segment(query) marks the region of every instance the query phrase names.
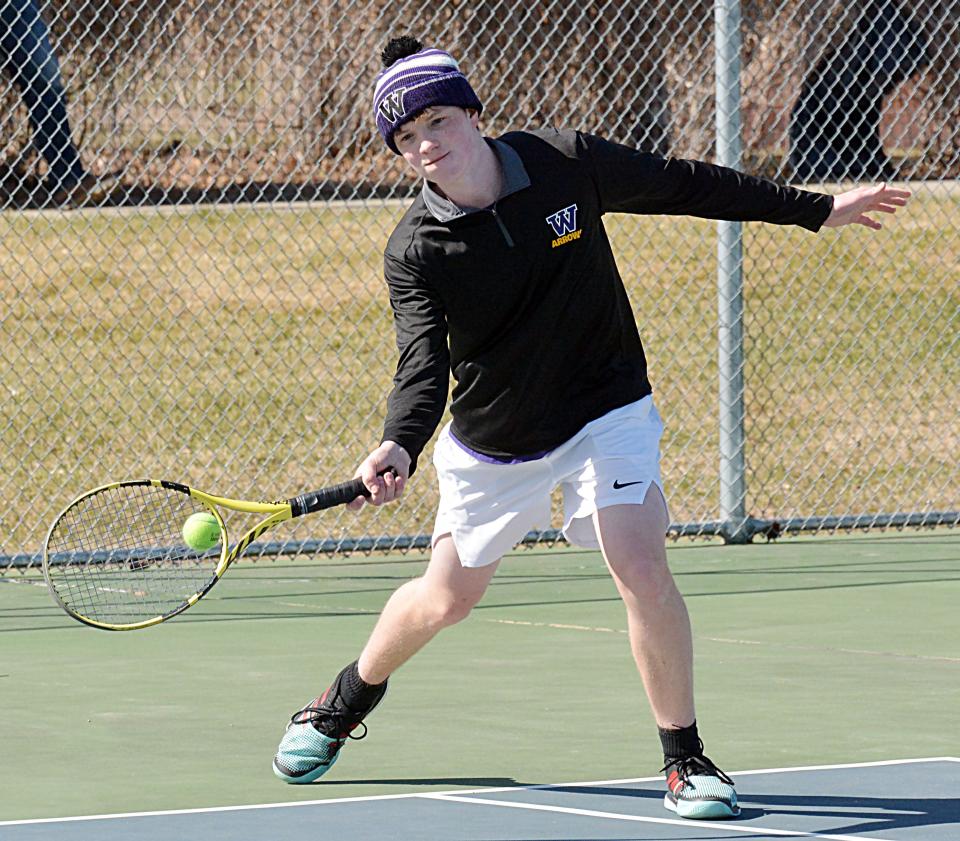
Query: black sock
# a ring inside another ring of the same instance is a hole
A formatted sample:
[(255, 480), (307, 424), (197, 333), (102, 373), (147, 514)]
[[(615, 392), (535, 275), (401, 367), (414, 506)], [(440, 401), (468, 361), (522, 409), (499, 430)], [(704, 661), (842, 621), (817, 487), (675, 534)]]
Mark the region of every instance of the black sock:
[(373, 705), (382, 696), (385, 682), (373, 685), (367, 683), (360, 677), (358, 669), (358, 662), (355, 661), (345, 668), (342, 674), (341, 689), (342, 697), (349, 707), (356, 710), (363, 710)]
[(698, 735), (696, 720), (688, 727), (677, 729), (670, 729), (658, 728), (663, 750), (665, 765), (669, 765), (676, 760), (688, 756), (699, 756), (702, 752), (703, 746)]

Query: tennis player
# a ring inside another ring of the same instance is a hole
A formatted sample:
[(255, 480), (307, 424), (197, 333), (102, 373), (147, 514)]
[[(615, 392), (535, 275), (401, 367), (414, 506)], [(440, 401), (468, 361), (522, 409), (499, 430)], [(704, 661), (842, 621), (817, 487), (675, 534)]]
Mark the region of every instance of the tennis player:
[[(662, 740), (667, 808), (689, 818), (733, 817), (739, 813), (733, 781), (704, 755), (694, 708), (692, 637), (688, 614), (666, 562), (665, 535), (669, 521), (658, 460), (662, 424), (654, 403), (639, 333), (602, 221), (604, 213), (666, 214), (800, 226), (812, 231), (854, 223), (879, 229), (870, 212), (894, 213), (910, 194), (881, 185), (830, 195), (801, 191), (702, 162), (660, 158), (582, 132), (546, 130), (512, 132), (491, 140), (478, 129), (483, 105), (451, 55), (402, 37), (388, 44), (373, 95), (377, 129), (390, 150), (402, 156), (423, 182), (422, 190), (389, 239), (383, 260), (400, 353), (381, 443), (358, 468), (376, 506), (399, 498), (444, 410), (452, 370), (452, 421), (440, 433), (432, 456), (441, 488), (430, 561), (423, 576), (404, 584), (390, 597), (360, 657), (341, 671), (327, 691), (292, 716), (273, 762), (275, 773), (288, 783), (311, 783), (331, 768), (344, 744), (383, 697), (389, 677), (442, 629), (464, 619), (483, 595), (502, 557), (532, 529), (549, 525), (551, 491), (560, 486), (565, 504), (564, 535), (573, 544), (600, 549), (626, 607), (630, 645)], [(397, 475), (376, 475), (393, 466)]]

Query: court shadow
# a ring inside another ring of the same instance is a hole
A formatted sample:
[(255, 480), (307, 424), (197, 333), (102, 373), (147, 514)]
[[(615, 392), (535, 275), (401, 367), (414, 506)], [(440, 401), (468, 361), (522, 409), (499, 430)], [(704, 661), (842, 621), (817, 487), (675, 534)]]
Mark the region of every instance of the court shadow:
[[(740, 794), (741, 815), (735, 822), (779, 815), (797, 819), (813, 817), (835, 819), (836, 823), (828, 827), (817, 826), (815, 833), (854, 835), (860, 833), (873, 835), (905, 830), (915, 830), (917, 839), (927, 837), (919, 831), (936, 827), (956, 829), (960, 824), (960, 799), (953, 797), (900, 798), (896, 797), (858, 797), (766, 794), (752, 792)], [(572, 786), (551, 786), (550, 791), (662, 801), (664, 791), (660, 788), (632, 788), (609, 786)]]
[(855, 834), (860, 833), (888, 833), (892, 831), (929, 828), (941, 826), (957, 830), (960, 823), (960, 801), (955, 797), (935, 797), (913, 798), (881, 797), (876, 798), (790, 795), (765, 795), (752, 792), (743, 799), (748, 807), (752, 803), (762, 804), (759, 811), (764, 815), (780, 815), (811, 816), (836, 818), (839, 823), (824, 831), (830, 833)]

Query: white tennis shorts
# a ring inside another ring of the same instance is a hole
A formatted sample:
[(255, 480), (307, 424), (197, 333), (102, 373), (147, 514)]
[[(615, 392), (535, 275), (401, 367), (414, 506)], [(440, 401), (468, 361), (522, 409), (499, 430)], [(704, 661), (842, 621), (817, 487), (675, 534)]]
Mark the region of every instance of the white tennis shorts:
[(481, 567), (494, 562), (519, 543), (530, 530), (549, 528), (551, 513), (551, 492), (559, 485), (563, 490), (564, 512), (563, 533), (570, 543), (589, 548), (600, 548), (592, 516), (600, 508), (621, 504), (642, 504), (652, 483), (662, 488), (659, 463), (659, 443), (664, 427), (650, 395), (590, 422), (564, 444), (537, 460), (512, 464), (489, 463), (476, 458), (451, 437), (449, 422), (441, 431), (434, 450), (433, 462), (439, 478), (440, 500), (431, 543), (451, 534), (463, 567)]

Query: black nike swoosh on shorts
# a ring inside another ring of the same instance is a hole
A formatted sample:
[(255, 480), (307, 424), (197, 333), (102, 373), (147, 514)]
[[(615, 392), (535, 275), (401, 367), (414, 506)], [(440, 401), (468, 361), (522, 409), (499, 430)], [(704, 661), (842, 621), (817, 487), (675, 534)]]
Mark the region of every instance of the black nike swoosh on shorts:
[(620, 489), (628, 487), (634, 485), (643, 484), (643, 481), (636, 481), (624, 483), (620, 483), (619, 480), (615, 480), (613, 484), (613, 489)]

